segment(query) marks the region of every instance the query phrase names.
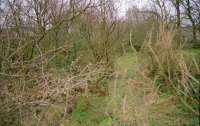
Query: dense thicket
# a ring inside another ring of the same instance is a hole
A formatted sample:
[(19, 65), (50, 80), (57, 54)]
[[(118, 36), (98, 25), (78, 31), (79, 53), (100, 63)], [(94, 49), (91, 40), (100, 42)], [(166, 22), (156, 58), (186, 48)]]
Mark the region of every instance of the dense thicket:
[[(184, 113), (172, 121), (176, 121), (175, 125), (180, 123), (177, 120), (186, 114), (189, 119), (199, 117), (199, 82), (200, 70), (199, 66), (200, 20), (200, 0), (151, 0), (147, 8), (130, 7), (127, 11), (125, 16), (120, 17), (116, 6), (119, 1), (109, 0), (0, 0), (0, 107), (0, 125), (7, 126), (14, 125), (80, 125), (84, 122), (86, 123), (82, 125), (95, 125), (84, 120), (81, 116), (91, 115), (90, 111), (85, 115), (85, 106), (90, 106), (89, 99), (90, 95), (96, 95), (101, 98), (104, 97), (107, 101), (101, 101), (103, 106), (107, 105), (109, 109), (102, 118), (106, 118), (107, 123), (102, 125), (106, 125), (112, 118), (111, 125), (120, 124), (116, 121), (122, 122), (128, 125), (130, 121), (135, 120), (135, 125), (143, 126), (153, 124), (152, 120), (162, 119), (166, 117), (168, 113), (157, 111), (150, 113), (150, 109), (153, 104), (161, 105), (156, 103), (156, 99), (165, 97), (169, 98), (169, 103), (178, 108)], [(154, 100), (146, 102), (140, 100), (150, 96)], [(145, 104), (143, 106), (148, 113), (142, 111), (139, 104)], [(80, 95), (86, 96), (86, 100), (80, 100)], [(162, 113), (161, 117), (155, 116), (157, 112)], [(134, 62), (134, 67), (127, 64)], [(116, 85), (115, 81), (119, 81), (120, 85)], [(174, 100), (174, 105), (171, 100), (168, 95)], [(136, 59), (129, 58), (129, 54)], [(166, 126), (168, 122), (163, 121)], [(116, 90), (120, 90), (117, 95)], [(94, 117), (88, 116), (89, 119)], [(83, 107), (83, 111), (79, 108)], [(148, 117), (145, 115), (152, 115)]]

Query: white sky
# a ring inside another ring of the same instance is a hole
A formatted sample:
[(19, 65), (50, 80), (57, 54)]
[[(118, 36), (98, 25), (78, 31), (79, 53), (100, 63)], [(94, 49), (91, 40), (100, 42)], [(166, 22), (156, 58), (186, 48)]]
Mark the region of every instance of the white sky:
[(125, 16), (127, 9), (132, 6), (138, 6), (136, 7), (141, 8), (148, 4), (148, 0), (117, 0), (119, 1), (116, 6), (117, 6), (117, 7), (119, 11), (119, 16), (121, 17)]

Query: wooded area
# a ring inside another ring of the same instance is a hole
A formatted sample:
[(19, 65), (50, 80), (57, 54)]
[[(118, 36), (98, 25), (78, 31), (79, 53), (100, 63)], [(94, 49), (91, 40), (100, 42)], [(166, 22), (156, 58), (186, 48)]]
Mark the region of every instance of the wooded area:
[[(140, 7), (134, 4), (128, 8), (124, 16), (119, 16), (120, 0), (0, 0), (0, 126), (199, 126), (200, 107), (200, 0), (149, 0), (147, 5)], [(133, 3), (138, 0), (132, 0)]]

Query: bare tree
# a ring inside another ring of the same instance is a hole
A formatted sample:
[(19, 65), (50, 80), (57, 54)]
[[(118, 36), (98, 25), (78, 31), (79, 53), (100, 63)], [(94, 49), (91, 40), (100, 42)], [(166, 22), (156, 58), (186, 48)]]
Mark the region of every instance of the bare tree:
[[(199, 7), (199, 3), (200, 1), (196, 0), (198, 1), (192, 0), (183, 0), (182, 4), (185, 9), (186, 15), (190, 21), (192, 25), (192, 28), (193, 38), (196, 42), (197, 38), (197, 27), (199, 20), (198, 21), (199, 15), (199, 10), (197, 8)], [(195, 10), (196, 9), (198, 10)]]
[(153, 4), (153, 6), (154, 12), (158, 12), (156, 13), (160, 14), (161, 20), (165, 22), (167, 22), (169, 18), (170, 14), (170, 13), (167, 8), (167, 4), (166, 6), (167, 2), (168, 1), (162, 0), (152, 0)]
[(112, 35), (115, 30), (116, 22), (115, 8), (112, 0), (106, 0), (102, 1), (98, 1), (96, 4), (96, 6), (87, 11), (81, 18), (82, 20), (81, 32), (88, 43), (88, 46), (91, 51), (93, 56), (95, 57), (96, 61), (100, 61), (103, 60), (107, 62), (108, 64), (110, 61), (110, 56), (113, 44), (111, 40), (112, 39)]
[(176, 22), (178, 23), (176, 23), (178, 28), (180, 28), (181, 24), (181, 4), (182, 0), (170, 0), (170, 2), (174, 5), (176, 12)]

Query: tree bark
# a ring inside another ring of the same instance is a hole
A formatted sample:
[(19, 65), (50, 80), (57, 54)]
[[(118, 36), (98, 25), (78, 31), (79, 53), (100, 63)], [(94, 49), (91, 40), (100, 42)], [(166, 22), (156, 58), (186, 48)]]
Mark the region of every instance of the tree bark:
[(194, 18), (192, 16), (192, 9), (191, 5), (190, 0), (186, 0), (186, 7), (187, 15), (192, 24), (192, 27), (193, 39), (195, 42), (197, 39), (197, 33), (196, 24)]
[(181, 16), (180, 7), (180, 0), (176, 0), (176, 5), (175, 3), (176, 10), (177, 16), (176, 14), (177, 18), (177, 27), (180, 28), (181, 23), (181, 19), (180, 14)]

